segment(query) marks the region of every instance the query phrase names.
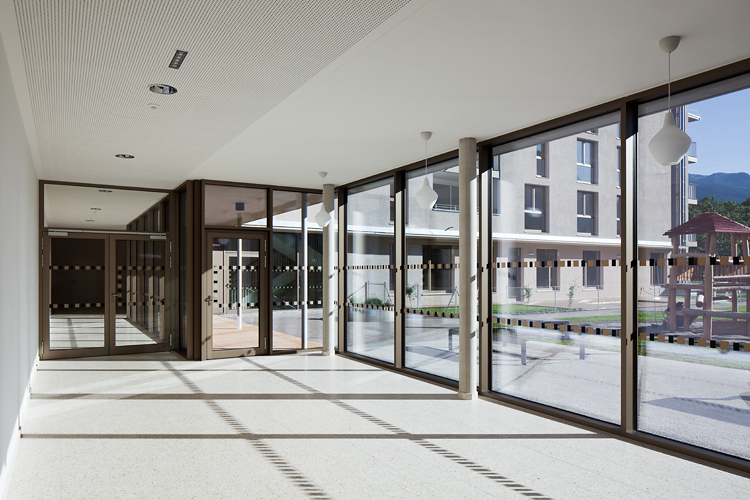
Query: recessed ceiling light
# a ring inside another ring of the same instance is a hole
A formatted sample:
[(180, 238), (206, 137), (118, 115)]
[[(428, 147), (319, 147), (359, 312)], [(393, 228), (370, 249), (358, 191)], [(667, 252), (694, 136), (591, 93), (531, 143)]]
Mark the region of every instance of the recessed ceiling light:
[(95, 220), (89, 219), (87, 219), (86, 222), (95, 222)]
[(114, 192), (112, 190), (104, 189), (99, 189), (99, 192), (106, 193), (110, 193)]
[(174, 69), (179, 69), (184, 59), (187, 54), (187, 51), (177, 50), (174, 55), (168, 67)]
[(132, 155), (128, 154), (117, 154), (115, 155), (117, 158), (128, 159), (132, 159), (136, 158)]
[(150, 109), (155, 110), (159, 107), (159, 105), (155, 103), (149, 103), (148, 106)]
[(153, 84), (148, 87), (150, 91), (158, 94), (167, 95), (175, 94), (177, 91), (177, 89), (169, 85), (163, 84)]
[(103, 210), (101, 208), (93, 207), (90, 209), (93, 211), (99, 211)]

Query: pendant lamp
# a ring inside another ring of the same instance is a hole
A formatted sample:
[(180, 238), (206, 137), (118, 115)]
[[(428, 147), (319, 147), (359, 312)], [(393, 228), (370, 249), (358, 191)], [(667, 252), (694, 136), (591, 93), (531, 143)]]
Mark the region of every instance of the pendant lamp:
[(423, 185), (417, 193), (415, 197), (420, 207), (426, 210), (432, 209), (438, 199), (438, 195), (431, 187), (426, 176), (427, 174), (427, 143), (433, 134), (429, 131), (425, 131), (420, 133), (422, 138), (425, 142), (425, 176)]
[[(321, 208), (318, 214), (316, 215), (315, 220), (320, 227), (325, 228), (331, 222), (331, 217), (325, 206), (325, 201), (322, 202)], [(320, 175), (323, 182), (328, 172), (319, 172), (319, 176)]]
[(659, 45), (662, 51), (668, 53), (668, 106), (667, 111), (664, 116), (664, 120), (662, 128), (652, 139), (649, 143), (649, 149), (657, 161), (663, 165), (672, 165), (680, 162), (689, 149), (692, 141), (690, 137), (675, 124), (674, 116), (671, 111), (671, 54), (679, 45), (681, 37), (677, 36), (664, 37), (659, 41)]

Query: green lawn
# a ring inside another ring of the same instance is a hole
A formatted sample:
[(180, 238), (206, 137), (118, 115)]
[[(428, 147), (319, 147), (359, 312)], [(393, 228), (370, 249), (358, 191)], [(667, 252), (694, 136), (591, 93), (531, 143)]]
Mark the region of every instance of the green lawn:
[[(549, 307), (519, 304), (508, 304), (506, 305), (493, 305), (493, 314), (501, 314), (512, 315), (527, 314), (550, 313), (555, 312), (554, 308)], [(440, 307), (422, 308), (418, 309), (418, 311), (427, 312), (450, 313), (459, 314), (459, 307), (452, 307), (447, 308)], [(557, 312), (568, 312), (575, 309), (562, 308), (558, 307)]]
[[(558, 319), (566, 319), (574, 323), (601, 322), (619, 322), (621, 319), (621, 315), (604, 315), (600, 316), (569, 317), (563, 317)], [(637, 314), (639, 322), (662, 321), (667, 317), (661, 312), (641, 312)]]

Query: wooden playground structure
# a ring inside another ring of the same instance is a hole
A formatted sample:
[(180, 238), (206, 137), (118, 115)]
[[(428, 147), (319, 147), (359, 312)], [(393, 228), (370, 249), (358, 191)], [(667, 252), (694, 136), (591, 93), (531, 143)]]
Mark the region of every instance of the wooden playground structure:
[[(750, 228), (714, 212), (709, 212), (700, 215), (664, 233), (671, 238), (673, 247), (671, 258), (676, 259), (685, 258), (685, 265), (671, 265), (668, 283), (664, 286), (668, 291), (668, 327), (670, 332), (677, 332), (679, 315), (683, 318), (683, 329), (687, 330), (699, 315), (703, 317), (703, 339), (711, 340), (714, 333), (750, 335), (750, 265), (744, 264), (750, 256)], [(728, 233), (731, 238), (730, 250), (732, 257), (742, 256), (743, 265), (730, 264), (729, 259), (717, 265), (711, 263), (711, 258), (716, 256), (717, 239), (720, 233)], [(679, 236), (691, 234), (706, 234), (706, 253), (679, 253)], [(715, 291), (731, 298), (731, 310), (713, 310), (714, 295)], [(739, 312), (738, 307), (739, 295), (743, 290), (745, 294), (746, 312)], [(693, 289), (703, 294), (702, 309), (697, 295), (695, 307), (691, 305)], [(678, 310), (677, 297), (678, 289), (683, 291), (685, 299), (682, 309)], [(696, 258), (697, 265), (687, 265), (690, 258)], [(728, 319), (732, 321), (721, 321), (714, 323), (714, 318)]]

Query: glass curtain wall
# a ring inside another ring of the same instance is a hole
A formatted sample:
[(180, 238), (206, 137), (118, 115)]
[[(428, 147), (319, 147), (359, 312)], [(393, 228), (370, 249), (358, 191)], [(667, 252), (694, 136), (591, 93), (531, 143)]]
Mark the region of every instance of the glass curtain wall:
[(287, 191), (273, 190), (273, 251), (271, 267), (273, 283), (273, 350), (313, 348), (322, 348), (322, 230), (313, 218), (318, 213), (310, 210), (320, 206), (322, 195)]
[(492, 337), (492, 390), (615, 423), (620, 422), (620, 270), (618, 266), (620, 251), (615, 200), (619, 194), (617, 114), (528, 139), (523, 143), (495, 148), (493, 166), (493, 196), (491, 273), (493, 330)]
[[(407, 172), (406, 179), (406, 271), (405, 295), (407, 312), (405, 316), (405, 366), (411, 368), (458, 381), (458, 356), (459, 306), (458, 283), (459, 236), (458, 158), (446, 162)], [(420, 207), (415, 198), (416, 194), (423, 185), (425, 177), (439, 196), (433, 209), (426, 210)]]
[(647, 145), (662, 127), (666, 104), (641, 107), (638, 125), (638, 210), (639, 264), (638, 417), (639, 430), (737, 456), (750, 459), (750, 287), (749, 245), (750, 237), (750, 166), (738, 139), (750, 136), (747, 113), (750, 108), (750, 90), (743, 90), (696, 102), (683, 97), (671, 111), (677, 126), (689, 134), (693, 142), (687, 154), (674, 165), (660, 165), (650, 152)]
[(394, 187), (393, 178), (389, 178), (348, 190), (347, 205), (347, 278), (345, 296), (347, 331), (346, 339), (348, 351), (392, 363), (394, 362), (394, 328), (395, 244), (393, 198)]

